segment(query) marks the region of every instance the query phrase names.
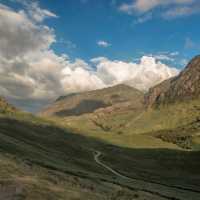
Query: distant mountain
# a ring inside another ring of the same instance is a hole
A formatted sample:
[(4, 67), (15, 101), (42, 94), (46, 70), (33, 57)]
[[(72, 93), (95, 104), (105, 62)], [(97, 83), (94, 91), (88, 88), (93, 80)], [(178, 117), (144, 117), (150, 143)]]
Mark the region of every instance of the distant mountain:
[(74, 94), (72, 94), (65, 96), (59, 97), (53, 104), (49, 106), (40, 113), (41, 115), (48, 116), (53, 116), (51, 115), (63, 117), (68, 116), (77, 116), (88, 113), (92, 113), (100, 109), (108, 109), (112, 111), (113, 110), (122, 108), (126, 108), (130, 106), (133, 107), (141, 107), (143, 103), (143, 93), (138, 90), (126, 85), (120, 84), (122, 85), (118, 85), (111, 87), (99, 90), (92, 91)]
[(13, 113), (17, 111), (17, 109), (6, 101), (4, 98), (0, 97), (0, 114), (4, 114)]
[(63, 120), (57, 120), (61, 123), (85, 135), (94, 136), (116, 144), (134, 147), (146, 146), (150, 147), (154, 146), (171, 148), (172, 143), (182, 148), (196, 148), (196, 141), (200, 141), (198, 134), (200, 129), (199, 117), (200, 113), (200, 55), (193, 59), (181, 73), (177, 76), (166, 80), (152, 88), (145, 95), (141, 92), (133, 88), (126, 85), (119, 85), (112, 87), (99, 90), (59, 97), (56, 101), (42, 112), (41, 115), (46, 116), (55, 116), (64, 117)]
[(146, 103), (151, 106), (152, 105), (177, 102), (178, 101), (182, 101), (195, 99), (199, 97), (200, 97), (200, 56), (196, 56), (196, 57), (192, 59), (184, 70), (177, 76), (173, 78), (169, 79), (154, 87), (150, 89), (147, 95), (146, 96)]

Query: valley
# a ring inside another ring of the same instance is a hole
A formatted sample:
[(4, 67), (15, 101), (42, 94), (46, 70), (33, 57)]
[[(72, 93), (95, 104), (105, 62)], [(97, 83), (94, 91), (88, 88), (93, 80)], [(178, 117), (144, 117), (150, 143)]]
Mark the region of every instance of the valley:
[[(22, 111), (9, 104), (5, 100), (1, 100), (0, 121), (0, 199), (10, 200), (15, 199), (21, 200), (26, 199), (31, 200), (35, 199), (42, 200), (50, 199), (69, 200), (87, 199), (96, 200), (131, 200), (135, 199), (142, 200), (189, 200), (200, 200), (200, 175), (199, 171), (200, 141), (200, 100), (196, 92), (191, 92), (187, 89), (190, 98), (183, 99), (179, 97), (172, 102), (168, 102), (168, 98), (171, 94), (170, 87), (177, 88), (185, 76), (184, 70), (179, 76), (174, 78), (178, 85), (174, 82), (172, 86), (168, 85), (167, 89), (160, 89), (160, 85), (154, 87), (147, 93), (142, 92), (123, 84), (99, 90), (65, 96), (59, 98), (36, 116)], [(199, 56), (185, 69), (192, 76), (194, 68), (193, 62), (197, 71), (200, 67)], [(190, 88), (196, 87), (199, 79), (193, 77), (194, 83), (190, 83)], [(185, 91), (181, 91), (180, 95), (185, 95)]]

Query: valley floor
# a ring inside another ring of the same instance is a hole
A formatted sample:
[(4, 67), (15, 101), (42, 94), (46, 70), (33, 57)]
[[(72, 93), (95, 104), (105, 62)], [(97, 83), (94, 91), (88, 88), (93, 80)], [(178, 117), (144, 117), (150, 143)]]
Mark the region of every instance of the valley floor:
[(5, 117), (0, 117), (0, 199), (5, 200), (36, 200), (86, 200), (132, 200), (136, 199), (141, 200), (200, 200), (200, 172), (199, 174), (200, 163), (199, 158), (200, 152), (196, 151), (188, 151), (164, 149), (148, 149), (142, 148), (138, 149), (119, 147), (93, 138), (80, 135), (66, 129), (58, 127), (48, 122), (42, 122), (36, 118), (29, 120), (21, 118)]

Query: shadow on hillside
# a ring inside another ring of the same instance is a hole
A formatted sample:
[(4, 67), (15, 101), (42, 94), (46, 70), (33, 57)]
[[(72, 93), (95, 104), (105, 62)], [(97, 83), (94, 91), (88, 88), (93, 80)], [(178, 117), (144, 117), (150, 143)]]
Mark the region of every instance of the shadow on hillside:
[(137, 149), (123, 148), (106, 143), (99, 140), (75, 134), (63, 129), (50, 125), (40, 125), (29, 122), (24, 122), (8, 118), (0, 118), (0, 151), (14, 155), (19, 158), (30, 164), (36, 164), (53, 169), (70, 173), (83, 174), (105, 174), (110, 175), (110, 173), (105, 170), (94, 161), (93, 152), (97, 150), (102, 152), (102, 161), (106, 163), (110, 166), (128, 176), (141, 179), (147, 179), (149, 178), (156, 181), (161, 181), (173, 183), (186, 182), (200, 186), (200, 175), (199, 171), (200, 167), (200, 152), (193, 152), (176, 150), (162, 149)]
[(96, 100), (82, 100), (77, 106), (71, 109), (68, 109), (60, 111), (56, 113), (55, 114), (55, 115), (60, 117), (67, 116), (77, 116), (88, 113), (91, 113), (100, 108), (104, 108), (110, 106), (110, 104), (106, 104), (102, 101)]

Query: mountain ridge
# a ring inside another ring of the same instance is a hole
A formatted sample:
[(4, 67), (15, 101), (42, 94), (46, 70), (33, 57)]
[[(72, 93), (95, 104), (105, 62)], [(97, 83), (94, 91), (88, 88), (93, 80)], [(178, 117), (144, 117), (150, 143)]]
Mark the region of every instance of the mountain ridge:
[(137, 105), (138, 107), (142, 106), (143, 102), (143, 93), (140, 91), (136, 89), (126, 85), (121, 84), (115, 86), (101, 89), (97, 90), (79, 93), (76, 93), (65, 96), (60, 97), (51, 105), (45, 109), (41, 112), (40, 111), (40, 115), (45, 116), (50, 116), (54, 115), (59, 116), (74, 116), (72, 115), (78, 116), (86, 113), (90, 113), (94, 112), (99, 109), (102, 109), (114, 106), (121, 106), (131, 104), (132, 99), (133, 100), (135, 101), (135, 106)]
[(200, 55), (195, 57), (188, 63), (188, 64), (184, 70), (177, 76), (167, 80), (151, 88), (147, 94), (145, 98), (146, 104), (148, 104), (148, 106), (157, 105), (168, 103), (172, 103), (178, 101), (191, 100), (197, 98), (199, 98), (200, 92), (200, 86), (199, 88), (200, 82)]

